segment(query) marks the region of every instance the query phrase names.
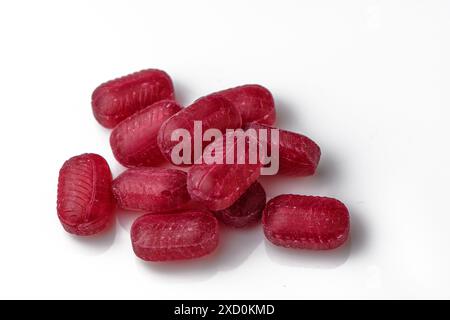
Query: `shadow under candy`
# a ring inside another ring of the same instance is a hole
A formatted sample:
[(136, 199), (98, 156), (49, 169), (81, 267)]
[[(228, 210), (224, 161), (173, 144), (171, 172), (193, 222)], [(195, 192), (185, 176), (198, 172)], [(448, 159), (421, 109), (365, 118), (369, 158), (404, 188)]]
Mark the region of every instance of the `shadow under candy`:
[(280, 264), (283, 265), (295, 267), (312, 268), (323, 269), (330, 269), (338, 267), (343, 264), (348, 260), (351, 250), (351, 241), (348, 241), (342, 246), (333, 250), (308, 250), (287, 248), (276, 246), (266, 240), (266, 252), (271, 260)]
[(115, 219), (112, 219), (111, 223), (106, 229), (99, 233), (95, 235), (87, 236), (79, 236), (68, 234), (67, 236), (71, 238), (74, 242), (80, 245), (87, 254), (92, 255), (98, 255), (102, 254), (108, 250), (113, 244), (115, 240), (116, 234), (116, 223)]
[(299, 122), (298, 117), (296, 117), (292, 107), (282, 98), (278, 96), (275, 97), (276, 120), (275, 126), (280, 128), (283, 127), (297, 127), (299, 126)]
[(170, 280), (178, 282), (183, 281), (189, 282), (206, 280), (210, 278), (220, 271), (229, 271), (238, 267), (245, 262), (261, 242), (263, 238), (260, 225), (241, 229), (235, 229), (220, 225), (220, 238), (218, 247), (214, 252), (207, 256), (198, 259), (162, 262), (147, 262), (136, 258), (137, 264), (150, 272), (155, 272), (166, 277)]

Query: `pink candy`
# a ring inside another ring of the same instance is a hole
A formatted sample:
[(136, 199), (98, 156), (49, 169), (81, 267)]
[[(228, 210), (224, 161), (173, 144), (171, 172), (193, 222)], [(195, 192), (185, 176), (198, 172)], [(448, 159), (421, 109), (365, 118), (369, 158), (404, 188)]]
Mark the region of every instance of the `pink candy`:
[(123, 209), (142, 212), (153, 213), (163, 212), (177, 209), (190, 200), (186, 187), (186, 173), (180, 170), (157, 168), (135, 168), (126, 170), (113, 181), (112, 190), (118, 206)]
[(247, 128), (258, 130), (261, 129), (265, 129), (269, 131), (267, 141), (259, 141), (262, 143), (267, 143), (269, 152), (270, 151), (272, 142), (270, 138), (271, 137), (270, 130), (279, 130), (279, 141), (278, 145), (279, 151), (279, 169), (278, 173), (282, 175), (301, 176), (306, 176), (313, 175), (315, 172), (319, 162), (321, 154), (321, 150), (317, 144), (306, 136), (296, 133), (271, 127), (269, 126), (257, 123), (252, 123), (247, 126)]
[(266, 203), (266, 194), (263, 187), (259, 182), (254, 182), (247, 190), (233, 205), (228, 208), (214, 212), (215, 216), (222, 222), (227, 225), (237, 228), (247, 227), (259, 221)]
[[(172, 161), (172, 151), (174, 147), (179, 141), (172, 141), (172, 133), (176, 130), (183, 129), (187, 131), (193, 139), (194, 135), (194, 121), (202, 121), (202, 131), (212, 128), (218, 129), (224, 134), (226, 129), (233, 129), (241, 127), (241, 116), (235, 106), (228, 100), (217, 95), (210, 95), (197, 100), (192, 104), (174, 115), (162, 124), (158, 137), (158, 144), (161, 151), (168, 161)], [(193, 152), (191, 153), (191, 164), (195, 160)], [(209, 143), (203, 141), (202, 146), (204, 147)], [(194, 144), (192, 143), (192, 152), (194, 149)]]
[(157, 136), (162, 123), (176, 113), (182, 109), (176, 102), (168, 100), (163, 100), (141, 110), (123, 121), (116, 126), (112, 132), (110, 138), (110, 142), (115, 158), (123, 165), (127, 167), (148, 166), (152, 166), (160, 164), (165, 160), (158, 147), (157, 142)]
[(218, 244), (219, 238), (218, 222), (211, 213), (201, 210), (189, 210), (169, 214), (147, 215), (142, 216), (135, 221), (131, 229), (131, 239), (134, 252), (139, 258), (149, 261), (162, 261), (197, 258), (209, 254), (214, 251)]
[[(222, 155), (223, 157), (223, 164), (211, 163), (213, 164), (195, 164), (189, 169), (187, 181), (187, 187), (192, 199), (199, 201), (209, 209), (215, 211), (226, 209), (239, 199), (260, 175), (261, 164), (257, 162), (254, 164), (250, 164), (247, 157), (245, 163), (241, 164), (236, 163), (227, 165), (226, 161), (227, 153), (232, 151), (236, 155), (236, 150), (229, 149), (225, 149), (225, 141), (227, 136), (232, 136), (232, 134), (226, 134), (222, 143), (213, 143), (216, 149), (223, 147)], [(236, 146), (237, 140), (234, 141)], [(247, 151), (249, 142), (247, 144)]]
[(112, 179), (110, 169), (105, 159), (96, 154), (84, 154), (70, 158), (64, 163), (59, 173), (57, 197), (57, 208), (58, 218), (66, 231), (75, 235), (86, 236), (98, 233), (107, 227), (111, 220), (114, 207), (114, 201), (111, 191), (111, 181)]
[(349, 214), (347, 208), (340, 201), (331, 198), (294, 195), (281, 195), (272, 199), (267, 205), (264, 211), (263, 218), (264, 232), (268, 240), (277, 245), (286, 247), (319, 250), (333, 249), (340, 246), (347, 240), (349, 233)]
[(95, 89), (92, 95), (92, 108), (95, 117), (100, 124), (108, 128), (112, 128), (120, 122), (138, 111), (158, 101), (165, 99), (174, 99), (174, 90), (172, 81), (168, 75), (163, 71), (155, 69), (144, 70), (119, 78), (104, 83)]
[(265, 88), (259, 85), (245, 85), (237, 87), (218, 92), (216, 93), (232, 102), (238, 109), (241, 115), (243, 124), (254, 122), (271, 125), (275, 122), (276, 116), (274, 104), (274, 100), (271, 93)]

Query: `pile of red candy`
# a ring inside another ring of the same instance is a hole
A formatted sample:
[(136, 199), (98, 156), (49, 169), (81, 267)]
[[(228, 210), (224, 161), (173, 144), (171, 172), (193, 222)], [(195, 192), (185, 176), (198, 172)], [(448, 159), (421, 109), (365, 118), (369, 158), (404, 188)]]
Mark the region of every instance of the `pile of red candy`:
[[(251, 128), (273, 130), (276, 116), (272, 94), (264, 87), (257, 85), (246, 85), (214, 93), (199, 99), (184, 109), (176, 102), (172, 80), (165, 72), (155, 69), (148, 69), (107, 82), (96, 88), (92, 95), (92, 106), (95, 119), (105, 127), (113, 129), (109, 140), (115, 159), (128, 169), (113, 180), (110, 168), (104, 158), (96, 154), (83, 154), (66, 160), (59, 173), (57, 204), (58, 218), (67, 232), (81, 236), (97, 234), (107, 228), (112, 220), (116, 206), (125, 210), (146, 213), (134, 221), (131, 231), (132, 246), (136, 255), (144, 260), (160, 261), (197, 258), (208, 254), (216, 249), (219, 239), (219, 222), (237, 228), (247, 227), (262, 220), (265, 237), (274, 244), (285, 247), (318, 250), (337, 248), (347, 240), (349, 233), (349, 213), (344, 204), (333, 198), (287, 194), (275, 197), (266, 204), (266, 194), (258, 180), (262, 163), (227, 164), (205, 163), (166, 168), (160, 166), (166, 162), (173, 162), (170, 156), (177, 143), (171, 139), (172, 131), (182, 128), (193, 134), (194, 121), (202, 121), (203, 129), (216, 128), (226, 135), (226, 129)], [(307, 176), (315, 173), (321, 154), (320, 149), (311, 139), (293, 132), (279, 130), (279, 175)], [(270, 140), (259, 141), (270, 145)]]

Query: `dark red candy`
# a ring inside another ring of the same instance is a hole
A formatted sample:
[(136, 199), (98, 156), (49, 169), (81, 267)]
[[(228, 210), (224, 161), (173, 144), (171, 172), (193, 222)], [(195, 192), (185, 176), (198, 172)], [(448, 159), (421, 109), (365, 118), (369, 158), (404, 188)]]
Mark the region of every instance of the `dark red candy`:
[(155, 69), (147, 69), (116, 79), (104, 83), (95, 89), (92, 95), (92, 105), (94, 116), (100, 124), (108, 128), (113, 128), (121, 121), (138, 111), (158, 101), (166, 99), (174, 99), (174, 90), (172, 81), (168, 75), (163, 71)]
[[(223, 134), (228, 129), (240, 128), (241, 124), (241, 118), (239, 112), (230, 101), (222, 97), (214, 95), (208, 95), (197, 100), (192, 104), (174, 115), (162, 124), (158, 137), (158, 144), (160, 149), (163, 154), (169, 161), (173, 162), (171, 156), (172, 150), (180, 141), (172, 141), (172, 131), (179, 129), (185, 129), (190, 135), (192, 141), (191, 164), (194, 159), (193, 149), (194, 151), (194, 121), (202, 121), (202, 128), (203, 132), (211, 128), (219, 129)], [(203, 142), (202, 147), (206, 146), (209, 142)]]
[(266, 203), (266, 194), (264, 189), (259, 182), (254, 182), (248, 189), (231, 207), (214, 213), (219, 220), (225, 224), (237, 228), (246, 227), (259, 221)]
[(245, 85), (221, 91), (217, 93), (231, 101), (239, 110), (242, 118), (242, 123), (245, 124), (251, 122), (256, 122), (271, 125), (276, 121), (276, 115), (273, 97), (269, 90), (259, 85)]
[(141, 110), (119, 123), (112, 132), (110, 138), (110, 142), (114, 156), (121, 164), (127, 167), (152, 166), (162, 163), (165, 159), (158, 148), (157, 141), (158, 132), (161, 124), (171, 116), (182, 109), (175, 101), (167, 100), (162, 100), (151, 105)]
[(218, 244), (219, 239), (217, 219), (209, 212), (202, 210), (190, 210), (167, 214), (144, 215), (138, 218), (133, 224), (131, 230), (131, 237), (133, 249), (136, 255), (140, 258), (147, 261), (164, 261), (196, 258), (204, 256), (215, 250)]
[(252, 128), (257, 130), (262, 129), (268, 129), (267, 138), (268, 150), (271, 151), (271, 135), (270, 131), (275, 129), (279, 130), (279, 169), (278, 173), (283, 175), (298, 176), (308, 176), (314, 174), (318, 165), (320, 159), (321, 153), (320, 147), (315, 142), (303, 135), (296, 133), (271, 127), (263, 124), (252, 123), (247, 126), (247, 128)]
[(114, 208), (114, 200), (111, 191), (111, 184), (112, 178), (110, 169), (105, 159), (96, 154), (83, 154), (71, 158), (64, 163), (59, 173), (57, 197), (57, 209), (58, 217), (64, 228), (68, 232), (77, 235), (84, 236), (96, 234), (106, 228), (111, 220)]
[(292, 195), (280, 195), (269, 201), (263, 213), (263, 220), (264, 232), (268, 240), (276, 245), (285, 247), (318, 250), (324, 250), (337, 248), (345, 242), (348, 238), (350, 225), (349, 218), (349, 213), (344, 204), (335, 199), (323, 197)]
[[(201, 164), (196, 164), (192, 166), (188, 172), (187, 187), (192, 199), (200, 202), (212, 211), (216, 211), (225, 209), (229, 207), (240, 198), (253, 183), (257, 180), (260, 175), (261, 164), (258, 160), (253, 163), (249, 162), (248, 154), (250, 140), (246, 139), (245, 150), (245, 155), (237, 155), (237, 140), (235, 138), (233, 148), (225, 149), (222, 150), (223, 160), (222, 164), (214, 162), (210, 163), (205, 162)], [(227, 154), (233, 152), (236, 160), (232, 164), (226, 163)], [(222, 148), (225, 146), (226, 137), (234, 134), (232, 133), (224, 135)], [(241, 163), (236, 162), (237, 157), (245, 157)], [(217, 150), (222, 143), (216, 142), (210, 145), (215, 145)]]
[(180, 170), (160, 168), (154, 168), (140, 167), (126, 170), (113, 181), (112, 187), (113, 193), (119, 207), (127, 210), (151, 213), (155, 213), (173, 210), (182, 206), (190, 200), (186, 187), (186, 173)]

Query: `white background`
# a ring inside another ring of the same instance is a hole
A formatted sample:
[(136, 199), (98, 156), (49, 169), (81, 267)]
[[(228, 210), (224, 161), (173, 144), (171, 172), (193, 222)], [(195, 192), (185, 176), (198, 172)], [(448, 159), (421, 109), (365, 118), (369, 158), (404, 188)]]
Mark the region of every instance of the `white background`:
[[(450, 211), (449, 204), (450, 156), (448, 139), (450, 135), (450, 2), (418, 0), (290, 1), (206, 1), (2, 1), (0, 5), (0, 67), (1, 141), (0, 298), (259, 298), (276, 299), (319, 298), (450, 298)], [(108, 142), (109, 131), (97, 124), (91, 113), (90, 96), (93, 89), (104, 80), (150, 67), (165, 69), (174, 79), (179, 101), (185, 105), (210, 92), (246, 83), (261, 83), (275, 95), (279, 126), (306, 134), (321, 146), (323, 155), (317, 176), (304, 179), (265, 177), (262, 181), (270, 198), (283, 192), (333, 196), (345, 202), (351, 211), (352, 224), (351, 241), (343, 248), (329, 252), (308, 252), (278, 248), (264, 240), (260, 227), (235, 231), (224, 228), (219, 249), (214, 255), (197, 261), (163, 264), (144, 263), (134, 256), (129, 238), (130, 226), (136, 215), (120, 213), (113, 231), (99, 238), (79, 239), (64, 233), (56, 216), (56, 190), (58, 170), (67, 158), (85, 152), (96, 152), (107, 158), (115, 176), (124, 169), (113, 158)]]

